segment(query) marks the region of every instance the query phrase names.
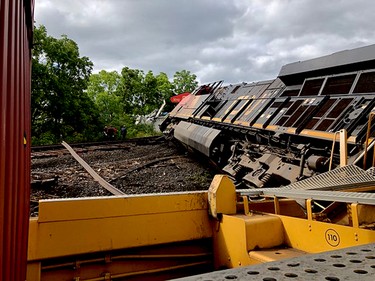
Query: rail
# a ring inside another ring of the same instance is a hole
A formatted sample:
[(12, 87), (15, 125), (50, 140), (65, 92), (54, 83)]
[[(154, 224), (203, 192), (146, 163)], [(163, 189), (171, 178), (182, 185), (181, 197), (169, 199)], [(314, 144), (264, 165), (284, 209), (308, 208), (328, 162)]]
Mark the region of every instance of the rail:
[(125, 195), (125, 193), (119, 190), (110, 184), (101, 177), (84, 161), (66, 142), (62, 142), (62, 144), (71, 154), (82, 166), (94, 179), (96, 181), (103, 187), (114, 195)]

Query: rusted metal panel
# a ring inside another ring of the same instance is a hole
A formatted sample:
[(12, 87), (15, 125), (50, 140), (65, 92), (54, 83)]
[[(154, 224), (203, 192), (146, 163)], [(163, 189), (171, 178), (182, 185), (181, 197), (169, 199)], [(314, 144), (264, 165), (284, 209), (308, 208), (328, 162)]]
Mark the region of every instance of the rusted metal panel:
[(17, 1), (5, 0), (0, 0), (0, 117), (0, 229), (0, 280), (26, 280), (27, 245), (29, 214), (30, 168), (30, 103), (31, 81), (31, 54), (34, 0)]

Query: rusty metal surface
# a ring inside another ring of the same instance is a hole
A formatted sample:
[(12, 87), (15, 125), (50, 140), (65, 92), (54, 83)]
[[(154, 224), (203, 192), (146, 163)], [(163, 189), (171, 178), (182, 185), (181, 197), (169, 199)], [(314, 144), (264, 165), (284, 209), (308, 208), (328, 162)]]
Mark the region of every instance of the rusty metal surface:
[(15, 1), (0, 0), (0, 117), (0, 237), (0, 280), (24, 281), (26, 277), (26, 264), (29, 212), (30, 168), (30, 124), (31, 54), (34, 0)]

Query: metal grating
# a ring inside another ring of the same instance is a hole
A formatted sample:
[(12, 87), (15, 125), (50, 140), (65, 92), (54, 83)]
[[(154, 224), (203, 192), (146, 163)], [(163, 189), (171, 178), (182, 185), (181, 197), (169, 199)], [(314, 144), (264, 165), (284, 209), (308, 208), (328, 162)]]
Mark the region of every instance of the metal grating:
[(374, 177), (375, 177), (375, 167), (373, 167), (369, 168), (366, 172), (368, 174)]
[(272, 188), (270, 189), (263, 189), (262, 194), (266, 196), (286, 197), (296, 199), (309, 199), (327, 201), (349, 203), (355, 203), (371, 205), (375, 205), (375, 193), (355, 192), (345, 192), (335, 191), (303, 190), (295, 190), (280, 188)]
[(297, 199), (309, 199), (335, 202), (354, 203), (364, 204), (371, 205), (375, 205), (375, 193), (355, 192), (326, 191), (324, 190), (310, 190), (279, 188), (265, 188), (263, 189), (241, 190), (237, 190), (241, 195), (254, 196), (282, 197)]
[(375, 168), (371, 168), (366, 171), (354, 165), (348, 165), (292, 184), (281, 188), (271, 188), (244, 190), (236, 190), (243, 195), (256, 196), (262, 195), (265, 196), (269, 196), (286, 197), (296, 199), (309, 199), (340, 202), (351, 203), (358, 203), (362, 204), (375, 205), (375, 193), (355, 192), (344, 192), (341, 190), (345, 190), (363, 187), (375, 186), (375, 176), (374, 174)]
[(331, 171), (303, 180), (297, 182), (284, 187), (286, 189), (314, 190), (339, 190), (355, 187), (375, 185), (375, 180), (374, 169), (366, 171), (354, 165), (348, 165), (346, 166), (337, 168)]
[(256, 265), (227, 270), (223, 270), (205, 274), (178, 279), (176, 280), (197, 281), (206, 281), (249, 280), (270, 281), (293, 280), (329, 280), (333, 281), (348, 280), (357, 280), (366, 281), (374, 280), (375, 270), (375, 244), (364, 245), (316, 254), (311, 254), (300, 257)]

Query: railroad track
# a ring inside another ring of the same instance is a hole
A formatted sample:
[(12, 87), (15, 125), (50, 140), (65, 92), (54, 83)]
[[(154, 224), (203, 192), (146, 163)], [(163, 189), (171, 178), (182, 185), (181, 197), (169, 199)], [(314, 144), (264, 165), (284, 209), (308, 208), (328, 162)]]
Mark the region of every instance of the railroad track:
[[(165, 140), (163, 136), (152, 136), (150, 137), (136, 138), (130, 139), (110, 141), (92, 142), (79, 143), (75, 143), (69, 144), (72, 148), (79, 148), (96, 147), (94, 146), (101, 147), (106, 147), (104, 146), (111, 147), (111, 146), (115, 147), (119, 145), (127, 144), (146, 145), (150, 145), (165, 142)], [(33, 146), (31, 147), (31, 151), (32, 153), (37, 152), (55, 150), (65, 150), (65, 147), (61, 144), (53, 144), (55, 145), (51, 145)]]
[[(134, 194), (204, 190), (208, 188), (213, 176), (209, 167), (201, 165), (198, 159), (191, 158), (177, 147), (166, 142), (163, 137), (151, 137), (139, 139), (130, 139), (123, 142), (98, 142), (72, 145), (75, 152), (103, 179), (108, 183), (125, 194)], [(112, 192), (100, 185), (99, 181), (91, 176), (83, 166), (78, 163), (62, 145), (37, 147), (32, 154), (32, 184), (31, 188), (32, 202), (31, 213), (33, 217), (38, 214), (37, 201), (43, 199), (110, 196)]]

